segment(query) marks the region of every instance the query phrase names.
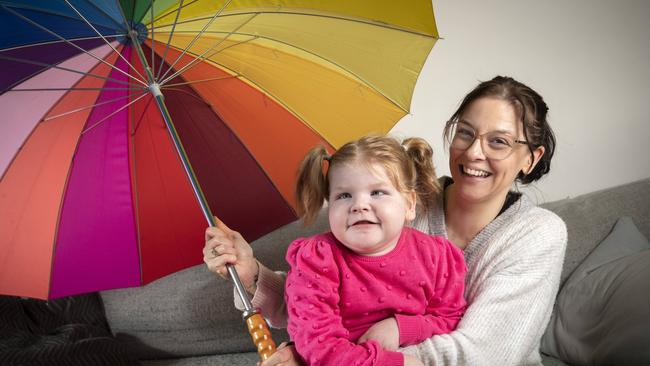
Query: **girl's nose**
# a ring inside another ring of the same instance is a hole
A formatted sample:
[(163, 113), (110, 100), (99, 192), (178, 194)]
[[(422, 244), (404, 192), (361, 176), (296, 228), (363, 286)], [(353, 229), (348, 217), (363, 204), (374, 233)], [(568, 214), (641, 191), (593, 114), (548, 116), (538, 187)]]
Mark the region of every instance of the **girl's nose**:
[(359, 197), (361, 198), (356, 198), (351, 206), (351, 211), (356, 213), (357, 212), (361, 212), (370, 210), (369, 209), (369, 205), (367, 200), (363, 198)]

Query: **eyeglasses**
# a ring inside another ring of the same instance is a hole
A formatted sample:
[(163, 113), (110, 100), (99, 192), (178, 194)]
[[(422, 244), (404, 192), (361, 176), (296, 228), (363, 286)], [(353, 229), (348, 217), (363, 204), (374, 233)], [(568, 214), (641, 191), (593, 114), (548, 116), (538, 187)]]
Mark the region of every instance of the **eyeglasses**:
[(474, 144), (476, 139), (480, 140), (483, 153), (486, 157), (492, 160), (502, 160), (510, 156), (516, 144), (528, 145), (528, 141), (519, 140), (508, 134), (502, 132), (494, 131), (478, 135), (472, 126), (460, 121), (456, 121), (451, 127), (451, 134), (452, 138), (450, 146), (451, 148), (464, 151)]

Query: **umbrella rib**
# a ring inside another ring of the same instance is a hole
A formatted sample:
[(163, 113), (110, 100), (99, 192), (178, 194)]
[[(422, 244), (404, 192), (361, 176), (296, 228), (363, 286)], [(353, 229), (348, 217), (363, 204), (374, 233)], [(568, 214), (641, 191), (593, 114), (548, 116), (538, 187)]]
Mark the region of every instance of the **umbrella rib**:
[(111, 44), (92, 24), (88, 19), (81, 14), (68, 0), (64, 0), (88, 25), (92, 30), (96, 32), (113, 51), (116, 52), (121, 59), (126, 62), (126, 64), (143, 80), (147, 79), (143, 75), (139, 73), (137, 69)]
[[(159, 80), (162, 70), (165, 58), (169, 49), (169, 46), (175, 30), (176, 23), (178, 20), (180, 13), (184, 0), (181, 0), (178, 7), (174, 23), (170, 34), (162, 57), (161, 60), (160, 66), (156, 76), (156, 80)], [(151, 25), (152, 31), (153, 33), (154, 26), (152, 21)], [(152, 45), (152, 50), (153, 48), (153, 43)]]
[(107, 65), (113, 69), (120, 72), (129, 77), (146, 86), (146, 83), (127, 73), (93, 54), (71, 42), (58, 34), (45, 27), (15, 11), (6, 7), (4, 4), (0, 4), (0, 7), (8, 11), (22, 19), (40, 28), (48, 33), (53, 35), (65, 42), (76, 48), (80, 50), (86, 54)]
[[(103, 105), (108, 104), (134, 96), (138, 93), (131, 93), (131, 94), (117, 98), (106, 101), (99, 103), (97, 103), (83, 107), (78, 108), (70, 111), (59, 114), (42, 119), (43, 122), (49, 121), (54, 119), (68, 115), (88, 109)], [(146, 90), (143, 94), (147, 94)]]
[[(202, 57), (201, 56), (202, 60), (208, 59), (213, 56), (219, 53), (228, 49), (254, 40), (258, 38), (257, 36), (250, 36), (252, 37), (248, 39), (243, 41), (238, 42), (218, 50), (206, 57)], [(175, 74), (161, 82), (161, 85), (167, 85), (163, 83), (165, 83), (169, 80), (170, 80), (174, 77), (181, 75), (189, 70), (189, 68), (184, 70), (182, 69), (176, 72)], [(239, 73), (235, 73), (236, 77), (238, 77), (241, 75)], [(199, 63), (197, 63), (192, 65), (192, 67), (195, 66)], [(179, 84), (174, 84), (177, 85)]]
[[(9, 48), (3, 49), (0, 52), (5, 52), (15, 50), (32, 47), (58, 43), (63, 42), (60, 39), (55, 41), (48, 41), (35, 43), (31, 43), (26, 45), (21, 45)], [(79, 38), (72, 38), (68, 40), (72, 42), (79, 41), (89, 40), (94, 39), (98, 39), (101, 37), (81, 37)], [(110, 35), (104, 36), (109, 38), (112, 37), (123, 37), (123, 34), (116, 34), (114, 35)]]
[(150, 93), (143, 93), (142, 95), (125, 105), (114, 111), (94, 124), (83, 131), (81, 133), (82, 135), (88, 132), (109, 118), (123, 110), (127, 108), (131, 105), (138, 101), (149, 94)]
[[(165, 88), (165, 90), (172, 91), (180, 92), (188, 95), (209, 106), (212, 107), (212, 105), (203, 99), (202, 99), (195, 95), (184, 90), (177, 88), (171, 88), (167, 87), (169, 88)], [(180, 84), (175, 84), (178, 85), (182, 85)]]
[(131, 23), (134, 24), (135, 24), (136, 20), (135, 19), (136, 1), (132, 1), (131, 3), (132, 7), (131, 12)]
[(171, 87), (185, 85), (189, 85), (206, 82), (222, 80), (231, 79), (235, 79), (239, 78), (239, 74), (236, 75), (220, 77), (198, 80), (191, 81), (179, 83), (169, 84), (163, 85), (165, 86), (160, 88), (163, 89), (171, 89)]
[[(240, 77), (246, 78), (247, 81), (254, 85), (260, 90), (269, 98), (284, 106), (284, 108), (290, 112), (295, 116), (307, 127), (313, 131), (318, 134), (306, 121), (301, 115), (287, 104), (280, 99), (275, 97), (273, 93), (268, 90), (258, 83), (251, 79), (249, 79), (244, 76), (239, 74), (225, 65), (222, 64), (213, 60), (210, 60), (225, 70), (231, 71), (231, 73)], [(328, 141), (328, 143), (332, 143)]]
[[(133, 128), (130, 136), (134, 136), (139, 128), (140, 125), (143, 118), (151, 104), (151, 102), (155, 99), (153, 98), (149, 98), (146, 103), (145, 107), (143, 108), (142, 113), (135, 123), (133, 123)], [(131, 111), (132, 116), (136, 113), (132, 110)]]
[[(136, 84), (129, 83), (129, 82), (93, 74), (88, 72), (85, 72), (68, 68), (62, 67), (57, 65), (44, 63), (39, 62), (20, 58), (6, 56), (0, 55), (0, 59), (35, 65), (41, 66), (45, 66), (49, 68), (53, 68), (75, 73), (83, 75), (101, 79), (131, 86), (135, 86)], [(21, 82), (17, 82), (12, 87), (19, 84)]]
[[(134, 33), (131, 33), (133, 30), (128, 21), (124, 12), (124, 10), (120, 5), (120, 0), (115, 0), (117, 5), (124, 20), (127, 25), (128, 37), (134, 42), (138, 39), (134, 36), (131, 35)], [(143, 66), (147, 75), (151, 77), (151, 80), (147, 79), (148, 83), (155, 83), (155, 80), (153, 80), (153, 77), (146, 59), (144, 56), (140, 59)], [(139, 44), (135, 45), (134, 44), (134, 48), (139, 48)], [(149, 86), (147, 84), (147, 89)], [(135, 8), (132, 9), (135, 11)], [(135, 1), (133, 4), (135, 5)]]
[(197, 34), (195, 36), (190, 43), (176, 59), (174, 62), (161, 77), (163, 80), (166, 76), (187, 51), (206, 30), (212, 23), (223, 11), (230, 4), (232, 0), (228, 0), (212, 17), (209, 22), (205, 25), (201, 31)]
[[(5, 4), (7, 5), (13, 8), (34, 11), (39, 12), (45, 14), (53, 15), (58, 17), (67, 18), (73, 20), (78, 21), (78, 19), (68, 14), (58, 12), (54, 11), (50, 11), (49, 9), (45, 9), (37, 7), (26, 5), (11, 3), (12, 4)], [(104, 26), (106, 25), (101, 25)]]
[[(362, 82), (374, 91), (383, 97), (396, 107), (403, 111), (408, 113), (409, 111), (400, 105), (395, 100), (378, 89), (372, 84), (351, 70), (329, 59), (308, 50), (277, 39), (245, 33), (236, 33), (239, 35), (243, 35), (253, 37), (249, 39), (235, 44), (233, 44), (220, 50), (202, 59), (208, 59), (213, 62), (216, 62), (209, 58), (232, 47), (260, 38), (266, 39), (275, 42), (281, 43), (294, 48), (301, 50), (325, 61), (347, 72)], [(160, 83), (163, 85), (167, 80), (167, 79)], [(227, 33), (225, 32), (210, 32), (213, 33)]]
[(121, 88), (117, 87), (105, 87), (103, 88), (35, 88), (7, 89), (1, 92), (3, 93), (8, 92), (23, 92), (28, 91), (26, 92), (37, 91), (93, 91), (101, 90), (99, 91), (112, 90), (147, 90), (147, 88), (140, 87), (136, 88), (129, 88), (125, 87)]
[(118, 20), (113, 18), (111, 14), (107, 13), (104, 9), (100, 7), (94, 2), (89, 0), (85, 0), (85, 3), (87, 3), (107, 16), (114, 24), (118, 26), (119, 30), (124, 28), (124, 24), (121, 24)]
[[(173, 13), (173, 11), (170, 11), (166, 13), (158, 16), (154, 19), (154, 23), (155, 22)], [(194, 0), (189, 2), (183, 7), (186, 7), (198, 1), (199, 0)], [(153, 27), (153, 24), (152, 25)]]
[[(203, 56), (217, 47), (223, 43), (229, 37), (251, 21), (258, 15), (255, 14), (247, 20), (231, 31), (216, 44), (211, 47), (198, 56), (197, 56), (191, 61), (182, 68), (174, 73), (170, 76), (160, 82), (161, 85), (163, 85), (168, 81), (175, 77), (180, 75), (185, 71), (197, 64), (201, 60), (205, 59)], [(210, 57), (214, 55), (210, 55)]]
[[(151, 50), (151, 70), (155, 71), (155, 59), (154, 55), (155, 43), (155, 32), (153, 27), (152, 26), (151, 33), (152, 40), (151, 45), (152, 43)], [(154, 11), (153, 6), (154, 0), (151, 0), (150, 6), (151, 20), (153, 22), (154, 13), (152, 12)], [(151, 82), (155, 82), (155, 77), (153, 81)]]
[[(241, 12), (221, 15), (222, 17), (226, 17), (250, 14), (289, 14), (294, 15), (309, 16), (342, 20), (350, 22), (365, 24), (407, 33), (413, 34), (430, 38), (438, 38), (437, 36), (412, 30), (376, 21), (360, 18), (361, 19), (348, 18), (341, 16), (318, 14), (303, 12), (291, 12), (285, 11), (281, 12), (277, 11), (273, 12), (269, 11), (249, 11), (247, 12)], [(194, 22), (203, 21), (210, 17), (204, 17), (196, 18), (179, 22), (178, 24), (185, 24)], [(157, 27), (158, 28), (169, 27), (169, 24), (165, 24)]]

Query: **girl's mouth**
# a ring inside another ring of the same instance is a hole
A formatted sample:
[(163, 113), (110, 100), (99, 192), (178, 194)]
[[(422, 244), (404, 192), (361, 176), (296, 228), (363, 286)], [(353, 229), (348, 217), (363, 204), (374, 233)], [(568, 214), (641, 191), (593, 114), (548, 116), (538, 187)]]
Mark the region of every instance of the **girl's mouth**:
[(378, 223), (367, 220), (360, 220), (351, 224), (350, 227), (354, 226), (363, 225), (374, 225)]

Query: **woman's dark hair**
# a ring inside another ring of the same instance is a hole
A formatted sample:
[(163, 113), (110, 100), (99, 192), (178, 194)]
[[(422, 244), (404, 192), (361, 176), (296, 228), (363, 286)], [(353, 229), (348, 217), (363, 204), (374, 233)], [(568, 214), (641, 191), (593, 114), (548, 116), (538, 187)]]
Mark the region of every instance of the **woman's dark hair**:
[(443, 133), (447, 142), (451, 141), (451, 133), (452, 125), (457, 122), (471, 104), (478, 99), (487, 97), (501, 99), (511, 104), (522, 122), (524, 135), (528, 143), (529, 150), (534, 161), (533, 150), (542, 145), (545, 150), (540, 160), (532, 171), (527, 174), (520, 172), (517, 178), (520, 182), (527, 184), (537, 180), (550, 171), (550, 167), (556, 144), (555, 136), (547, 120), (548, 107), (541, 96), (528, 86), (510, 77), (498, 76), (491, 80), (482, 82), (464, 98), (459, 107), (446, 124)]

